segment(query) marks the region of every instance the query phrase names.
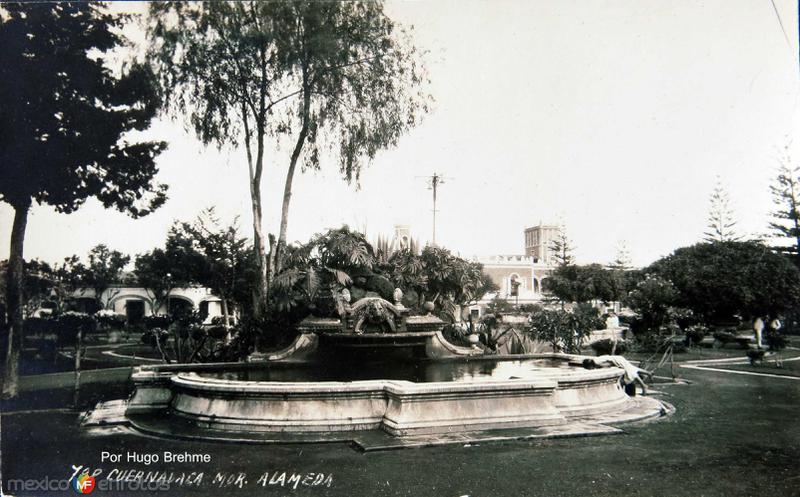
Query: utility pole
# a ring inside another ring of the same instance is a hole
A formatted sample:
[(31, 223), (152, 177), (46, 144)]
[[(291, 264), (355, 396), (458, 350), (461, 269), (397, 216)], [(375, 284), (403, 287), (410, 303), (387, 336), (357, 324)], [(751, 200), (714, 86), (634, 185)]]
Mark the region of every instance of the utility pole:
[(432, 189), (433, 195), (433, 209), (432, 213), (433, 217), (432, 234), (432, 242), (435, 247), (436, 245), (436, 215), (437, 189), (438, 185), (444, 183), (443, 179), (435, 172), (430, 178), (430, 189)]
[(433, 191), (433, 209), (432, 213), (433, 217), (432, 238), (432, 244), (436, 246), (436, 215), (437, 211), (436, 207), (437, 199), (437, 192), (440, 185), (445, 183), (445, 179), (453, 179), (451, 178), (446, 178), (434, 172), (432, 176), (424, 176), (428, 183), (428, 189)]

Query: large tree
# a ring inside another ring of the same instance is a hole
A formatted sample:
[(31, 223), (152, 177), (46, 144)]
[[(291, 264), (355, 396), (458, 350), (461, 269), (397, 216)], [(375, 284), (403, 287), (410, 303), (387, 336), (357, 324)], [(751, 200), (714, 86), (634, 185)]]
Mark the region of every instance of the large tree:
[(255, 256), (260, 282), (253, 295), (254, 313), (261, 314), (267, 282), (266, 242), (263, 230), (261, 193), (267, 137), (282, 129), (280, 118), (276, 116), (276, 107), (298, 91), (285, 88), (282, 78), (288, 64), (277, 51), (279, 45), (276, 40), (278, 18), (275, 11), (279, 6), (277, 2), (152, 2), (150, 6), (147, 60), (158, 77), (160, 89), (169, 114), (186, 122), (204, 144), (216, 144), (219, 148), (244, 146), (248, 166)]
[(772, 252), (763, 244), (756, 242), (717, 242), (699, 244), (678, 249), (672, 254), (653, 263), (645, 272), (664, 278), (673, 284), (678, 293), (675, 304), (693, 310), (695, 314), (711, 321), (726, 320), (736, 315), (748, 319), (758, 316), (777, 315), (800, 304), (800, 272), (786, 257)]
[(710, 197), (710, 205), (707, 230), (704, 234), (704, 240), (708, 242), (727, 241), (737, 241), (741, 239), (736, 230), (736, 222), (730, 204), (729, 196), (720, 179), (718, 178), (714, 188)]
[(284, 3), (286, 59), (290, 64), (288, 76), (290, 87), (299, 91), (297, 96), (287, 101), (288, 129), (293, 132), (294, 144), (286, 174), (277, 247), (272, 253), (271, 266), (280, 271), (283, 248), (286, 241), (293, 178), (300, 158), (305, 168), (318, 169), (320, 165), (321, 150), (338, 161), (339, 169), (347, 182), (358, 181), (363, 161), (373, 159), (378, 151), (391, 146), (427, 112), (429, 99), (423, 88), (426, 79), (424, 67), (417, 51), (403, 31), (384, 13), (382, 1), (357, 2), (351, 1), (295, 1)]
[(788, 247), (781, 247), (780, 249), (793, 255), (800, 259), (800, 167), (793, 166), (787, 154), (781, 159), (781, 163), (773, 184), (770, 188), (777, 209), (773, 214), (774, 221), (770, 222), (769, 226), (779, 238), (789, 239), (792, 244)]
[(208, 288), (220, 298), (225, 328), (230, 324), (231, 304), (235, 304), (239, 307), (248, 304), (241, 298), (252, 287), (252, 251), (248, 245), (246, 239), (240, 236), (237, 220), (225, 227), (216, 216), (213, 207), (203, 211), (192, 223), (184, 222), (175, 225), (168, 235), (172, 242), (168, 240), (167, 245), (180, 245), (193, 253), (183, 259), (194, 261), (186, 270), (186, 278), (190, 281)]
[(607, 269), (599, 264), (590, 264), (588, 265), (567, 265), (556, 268), (551, 276), (544, 280), (545, 290), (552, 294), (559, 300), (563, 302), (574, 302), (581, 303), (596, 300), (607, 302), (617, 301), (621, 300), (625, 293), (622, 272)]
[(574, 249), (573, 244), (566, 231), (565, 226), (559, 226), (558, 230), (555, 236), (550, 242), (548, 249), (550, 252), (551, 259), (556, 266), (561, 267), (568, 266), (574, 263), (574, 257), (573, 253)]
[(121, 283), (124, 268), (130, 261), (130, 256), (125, 255), (118, 251), (110, 249), (104, 244), (99, 244), (91, 249), (88, 255), (88, 264), (85, 269), (81, 283), (85, 286), (93, 289), (96, 302), (100, 308), (104, 308), (111, 296), (103, 302), (103, 295), (108, 288), (114, 284)]
[(0, 20), (0, 120), (0, 199), (15, 209), (11, 236), (7, 292), (8, 311), (11, 328), (5, 366), (3, 395), (14, 396), (17, 392), (18, 364), (22, 333), (22, 300), (23, 250), (28, 213), (33, 202), (50, 205), (59, 212), (71, 213), (90, 197), (97, 198), (105, 207), (112, 207), (136, 217), (145, 215), (164, 202), (166, 187), (155, 182), (155, 157), (166, 147), (165, 143), (138, 141), (126, 135), (131, 131), (147, 129), (158, 106), (150, 74), (143, 66), (131, 64), (124, 70), (114, 71), (106, 65), (103, 54), (122, 46), (124, 40), (118, 32), (125, 18), (107, 13), (102, 7), (92, 3), (11, 3), (3, 5)]
[[(400, 135), (416, 123), (419, 114), (426, 109), (427, 98), (416, 90), (423, 79), (423, 70), (415, 51), (384, 13), (381, 2), (255, 2), (153, 3), (151, 9), (149, 61), (159, 76), (161, 86), (175, 116), (187, 116), (188, 123), (204, 143), (225, 146), (244, 146), (248, 164), (255, 250), (261, 282), (253, 296), (255, 314), (261, 314), (270, 277), (280, 271), (287, 230), (293, 178), (297, 167), (319, 168), (321, 148), (337, 159), (345, 180), (357, 181), (363, 158), (372, 159), (379, 150), (395, 144)], [(285, 180), (281, 219), (276, 243), (271, 239), (268, 259), (262, 223), (261, 185), (266, 151), (275, 147), (282, 135), (293, 143)], [(273, 135), (277, 137), (273, 144), (265, 141)]]

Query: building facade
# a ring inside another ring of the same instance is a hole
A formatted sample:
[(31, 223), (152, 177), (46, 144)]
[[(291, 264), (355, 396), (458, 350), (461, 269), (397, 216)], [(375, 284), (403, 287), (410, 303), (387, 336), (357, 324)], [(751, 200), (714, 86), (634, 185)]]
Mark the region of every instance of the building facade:
[(534, 259), (547, 265), (552, 264), (552, 250), (550, 249), (553, 241), (557, 238), (560, 228), (555, 225), (544, 225), (541, 223), (537, 226), (529, 227), (524, 230), (525, 242), (525, 255), (534, 258)]
[(554, 225), (540, 225), (524, 229), (525, 255), (495, 255), (484, 257), (477, 257), (473, 260), (482, 264), (485, 272), (500, 289), (496, 292), (490, 292), (483, 296), (470, 310), (473, 315), (481, 316), (487, 305), (497, 298), (505, 299), (510, 303), (519, 305), (541, 303), (544, 299), (543, 285), (554, 269), (551, 244), (559, 232), (559, 227)]
[(89, 288), (76, 290), (71, 299), (78, 310), (92, 314), (101, 309), (110, 310), (126, 316), (127, 325), (137, 325), (145, 316), (167, 314), (178, 310), (185, 309), (199, 312), (205, 323), (210, 323), (214, 318), (223, 316), (221, 299), (216, 296), (207, 288), (196, 286), (172, 289), (167, 297), (159, 301), (151, 290), (142, 287), (118, 285), (114, 285), (104, 290), (99, 300), (95, 298), (95, 291)]

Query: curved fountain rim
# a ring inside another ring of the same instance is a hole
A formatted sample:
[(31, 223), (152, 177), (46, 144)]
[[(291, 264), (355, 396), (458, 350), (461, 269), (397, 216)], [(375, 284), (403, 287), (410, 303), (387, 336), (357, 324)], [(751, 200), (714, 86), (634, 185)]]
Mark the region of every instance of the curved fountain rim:
[[(277, 365), (295, 366), (300, 365), (313, 365), (314, 361), (295, 361), (280, 360), (276, 361), (256, 362), (239, 361), (235, 362), (224, 362), (165, 364), (147, 364), (133, 367), (133, 373), (175, 373), (207, 370), (212, 371), (222, 368), (237, 367), (243, 369), (257, 369)], [(480, 355), (456, 357), (444, 357), (432, 359), (418, 359), (422, 362), (471, 362), (475, 361), (500, 362), (521, 361), (535, 359), (558, 359), (573, 363), (578, 368), (579, 362), (592, 356), (561, 353), (557, 352), (543, 352), (545, 353), (504, 355)]]
[(179, 374), (171, 378), (171, 383), (179, 388), (227, 393), (294, 393), (306, 391), (311, 392), (352, 392), (394, 390), (407, 392), (457, 390), (467, 389), (473, 391), (490, 390), (500, 388), (506, 389), (557, 388), (558, 381), (550, 379), (527, 379), (451, 382), (413, 382), (405, 380), (392, 380), (388, 379), (364, 380), (349, 382), (281, 382), (229, 380), (210, 378), (187, 374)]
[(392, 385), (406, 389), (458, 388), (462, 386), (495, 388), (500, 387), (526, 388), (550, 385), (557, 386), (560, 382), (573, 384), (588, 383), (622, 377), (624, 369), (616, 367), (607, 367), (595, 369), (579, 369), (573, 370), (559, 368), (550, 368), (552, 372), (533, 371), (534, 377), (519, 377), (503, 379), (485, 379), (458, 381), (417, 382), (384, 378), (349, 381), (300, 381), (294, 382), (255, 380), (233, 380), (203, 376), (193, 372), (184, 372), (171, 375), (170, 382), (174, 385), (191, 389), (201, 389), (209, 391), (232, 392), (247, 392), (282, 391), (292, 392), (305, 388), (316, 391), (352, 391), (376, 389)]

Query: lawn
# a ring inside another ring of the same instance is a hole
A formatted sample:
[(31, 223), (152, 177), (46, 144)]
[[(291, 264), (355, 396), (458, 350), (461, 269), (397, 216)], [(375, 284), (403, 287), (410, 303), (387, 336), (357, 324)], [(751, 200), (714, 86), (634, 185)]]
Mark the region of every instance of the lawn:
[[(65, 478), (72, 464), (104, 469), (104, 476), (113, 470), (203, 472), (203, 480), (196, 485), (173, 486), (165, 495), (230, 495), (453, 496), (700, 496), (800, 495), (800, 426), (796, 421), (800, 404), (800, 387), (797, 380), (675, 368), (690, 385), (658, 385), (662, 398), (676, 407), (676, 414), (661, 420), (627, 427), (624, 435), (467, 446), (463, 445), (361, 454), (344, 444), (288, 445), (245, 445), (197, 443), (150, 438), (122, 430), (109, 434), (88, 433), (77, 426), (78, 414), (70, 410), (4, 414), (2, 418), (3, 479)], [(209, 453), (212, 462), (157, 464), (101, 462), (101, 452), (160, 454), (164, 451)], [(322, 472), (326, 482), (320, 486), (286, 486), (292, 473), (311, 476), (310, 483)], [(218, 472), (235, 480), (238, 473), (245, 473), (238, 482), (222, 488), (213, 481)], [(106, 490), (100, 495), (131, 495)], [(105, 390), (121, 389), (111, 384)], [(268, 480), (258, 479), (267, 471)], [(283, 486), (279, 476), (286, 472)]]

